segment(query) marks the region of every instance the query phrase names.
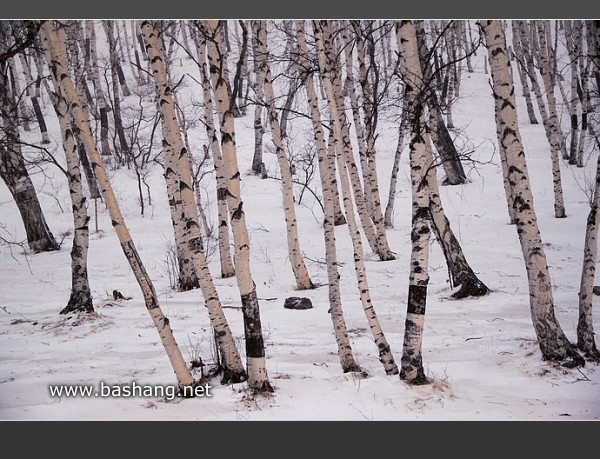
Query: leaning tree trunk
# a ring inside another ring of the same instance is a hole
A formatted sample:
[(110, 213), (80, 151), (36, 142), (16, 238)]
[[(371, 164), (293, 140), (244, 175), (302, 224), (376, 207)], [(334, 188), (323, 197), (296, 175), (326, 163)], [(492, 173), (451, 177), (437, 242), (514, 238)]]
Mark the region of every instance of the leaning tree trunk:
[[(175, 154), (171, 143), (166, 140), (163, 145), (165, 149), (163, 153), (166, 158), (163, 175), (165, 179), (171, 219), (173, 230), (177, 271), (175, 281), (175, 287), (180, 291), (188, 291), (200, 287), (200, 274), (193, 259), (194, 255), (191, 248), (198, 245), (189, 242), (189, 230), (186, 224), (187, 219), (194, 219), (188, 215), (190, 207), (186, 207), (184, 203), (178, 170), (177, 158), (166, 154)], [(159, 66), (157, 72), (162, 71), (160, 66), (164, 59), (158, 59), (153, 65)], [(170, 87), (167, 80), (163, 87)], [(163, 120), (163, 134), (165, 129)], [(181, 160), (186, 162), (186, 157)], [(189, 199), (189, 189), (187, 198)], [(176, 119), (172, 122), (176, 123)]]
[[(91, 96), (88, 89), (85, 76), (85, 65), (78, 65), (81, 61), (79, 46), (83, 43), (81, 22), (76, 20), (70, 20), (66, 29), (67, 39), (67, 56), (68, 62), (74, 70), (75, 85), (79, 95), (79, 99), (83, 102), (82, 109), (89, 114)], [(76, 128), (73, 132), (75, 136), (75, 142), (78, 147), (79, 159), (84, 171), (90, 195), (90, 199), (94, 199), (96, 210), (97, 208), (97, 199), (101, 197), (91, 164)], [(70, 119), (71, 127), (73, 124), (72, 118)], [(38, 72), (40, 74), (41, 63)]]
[(185, 230), (184, 239), (187, 243), (195, 270), (199, 278), (200, 286), (223, 360), (223, 373), (222, 383), (239, 382), (246, 380), (246, 375), (230, 329), (223, 311), (216, 288), (213, 282), (205, 256), (193, 187), (188, 153), (184, 145), (176, 115), (174, 101), (173, 90), (169, 83), (166, 70), (164, 54), (161, 43), (152, 22), (144, 20), (140, 24), (158, 94), (158, 103), (162, 116), (164, 146), (165, 168), (175, 172), (174, 178), (178, 183), (178, 187), (181, 192), (182, 207), (181, 212), (182, 226)]
[[(452, 298), (459, 299), (474, 296), (482, 296), (488, 294), (490, 290), (477, 276), (472, 269), (467, 261), (461, 246), (451, 229), (449, 221), (444, 212), (438, 187), (435, 167), (431, 172), (429, 181), (431, 193), (430, 202), (430, 208), (431, 226), (442, 249), (449, 271), (451, 288), (461, 287), (457, 291), (452, 294)], [(429, 134), (427, 133), (425, 139), (427, 147), (427, 164), (433, 164), (434, 161), (430, 143)]]
[(287, 156), (282, 138), (282, 132), (275, 103), (275, 98), (270, 67), (268, 63), (269, 55), (267, 40), (267, 21), (261, 20), (255, 30), (258, 42), (260, 61), (260, 72), (264, 77), (264, 90), (270, 124), (272, 141), (273, 141), (282, 179), (282, 189), (284, 216), (286, 224), (286, 232), (289, 257), (298, 290), (303, 290), (315, 288), (303, 259), (300, 247), (297, 221), (295, 209), (295, 201), (293, 191), (293, 185), (290, 162)]
[[(335, 155), (333, 154), (327, 156), (328, 167), (333, 173), (331, 176), (331, 189), (334, 211), (334, 224), (337, 226), (346, 225), (346, 218), (343, 212), (340, 200), (339, 190), (336, 177)], [(329, 127), (327, 145), (327, 149), (332, 152), (336, 149), (335, 142), (335, 137), (331, 119), (329, 122)]]
[(267, 374), (264, 342), (258, 298), (250, 267), (250, 245), (241, 195), (241, 188), (235, 141), (234, 114), (235, 101), (231, 98), (226, 86), (224, 61), (222, 60), (220, 34), (223, 24), (219, 21), (211, 20), (206, 22), (207, 37), (216, 37), (207, 42), (209, 65), (220, 123), (222, 150), (227, 180), (227, 201), (235, 246), (234, 257), (237, 282), (241, 297), (244, 326), (248, 379), (248, 386), (256, 393), (274, 392)]
[[(15, 109), (14, 116), (20, 120), (20, 124), (25, 131), (29, 132), (31, 129), (30, 121), (32, 121), (30, 111), (25, 102), (25, 98), (20, 96), (19, 101)], [(15, 77), (16, 74), (17, 76), (16, 65), (14, 58), (7, 59), (9, 81), (13, 91), (16, 94), (23, 94), (20, 85), (20, 79)], [(19, 56), (21, 60), (26, 59), (24, 54), (20, 52)]]
[(504, 31), (499, 21), (488, 20), (481, 23), (487, 48), (492, 79), (499, 147), (506, 152), (508, 178), (513, 191), (513, 203), (515, 210), (515, 222), (525, 262), (529, 285), (531, 314), (534, 328), (544, 360), (563, 361), (565, 366), (577, 366), (585, 364), (583, 358), (579, 355), (565, 335), (555, 316), (551, 280), (534, 209), (533, 195), (529, 183), (528, 170), (518, 125), (517, 110), (514, 89)]
[(44, 45), (51, 57), (50, 65), (65, 97), (86, 145), (86, 149), (90, 155), (114, 229), (119, 239), (123, 251), (129, 263), (143, 294), (146, 307), (155, 325), (178, 381), (178, 385), (181, 393), (189, 393), (189, 388), (194, 386), (196, 382), (187, 366), (175, 339), (167, 317), (162, 312), (154, 286), (144, 266), (126, 225), (110, 182), (100, 154), (97, 150), (89, 124), (78, 97), (76, 89), (70, 76), (66, 63), (66, 51), (63, 44), (59, 39), (51, 21), (44, 20), (41, 24)]
[(410, 119), (410, 158), (412, 201), (412, 228), (411, 235), (412, 245), (406, 319), (401, 364), (400, 378), (410, 384), (418, 385), (430, 383), (423, 369), (422, 347), (429, 275), (428, 270), (428, 260), (431, 231), (429, 225), (429, 214), (430, 196), (429, 183), (431, 179), (429, 171), (435, 165), (428, 163), (427, 146), (425, 140), (425, 124), (423, 118), (424, 105), (423, 80), (419, 56), (415, 26), (412, 21), (400, 21), (395, 24), (400, 58), (401, 73), (407, 88), (408, 101), (407, 108)]
[[(315, 87), (312, 71), (307, 70), (305, 87), (309, 105), (310, 117), (318, 152), (318, 160), (324, 203), (324, 219), (323, 223), (329, 292), (329, 312), (332, 320), (338, 351), (338, 355), (343, 373), (360, 372), (361, 368), (355, 361), (342, 308), (340, 285), (340, 278), (337, 261), (335, 233), (335, 202), (339, 202), (339, 198), (332, 190), (337, 187), (335, 161), (329, 161), (332, 155), (328, 154), (318, 97)], [(311, 69), (304, 25), (304, 21), (296, 21), (295, 25), (300, 52), (300, 62), (304, 68)], [(321, 39), (319, 23), (312, 22), (316, 40)]]
[[(63, 146), (65, 153), (67, 169), (66, 171), (68, 182), (73, 215), (74, 233), (71, 254), (71, 294), (66, 307), (61, 310), (60, 314), (66, 314), (74, 312), (82, 312), (89, 313), (94, 311), (93, 302), (88, 277), (87, 263), (89, 243), (89, 234), (87, 204), (81, 181), (80, 164), (78, 148), (72, 127), (67, 102), (55, 77), (55, 73), (51, 73), (56, 91), (53, 98), (54, 106), (61, 130)], [(50, 54), (46, 49), (48, 62), (52, 62)]]
[[(517, 21), (521, 46), (523, 53), (523, 59), (525, 62), (532, 89), (535, 94), (544, 129), (550, 148), (555, 199), (555, 216), (559, 218), (566, 217), (562, 195), (562, 187), (560, 177), (560, 164), (558, 163), (557, 156), (562, 149), (562, 134), (559, 135), (557, 130), (559, 127), (556, 123), (556, 117), (553, 125), (551, 119), (551, 112), (550, 101), (546, 105), (543, 92), (537, 80), (537, 69), (535, 65), (534, 54), (540, 55), (546, 50), (539, 50), (532, 41), (534, 34), (532, 24), (531, 29), (527, 21)], [(552, 95), (551, 96), (553, 101), (554, 88), (551, 79), (550, 71), (545, 64), (544, 68), (540, 68), (540, 73), (545, 76), (544, 83), (547, 90), (551, 88)], [(568, 155), (563, 155), (563, 159), (568, 159)]]
[[(354, 122), (355, 139), (357, 144), (360, 163), (363, 174), (363, 178), (367, 176), (368, 169), (367, 152), (365, 129), (360, 112), (360, 102), (356, 88), (354, 70), (354, 63), (353, 54), (356, 48), (355, 41), (358, 45), (358, 40), (352, 40), (350, 36), (350, 28), (347, 21), (342, 21), (340, 29), (344, 53), (345, 71), (345, 78), (344, 91), (349, 100)], [(367, 198), (366, 204), (370, 214), (373, 218), (373, 208), (372, 203), (368, 198), (371, 194), (371, 184), (369, 180), (363, 180), (364, 193)]]
[(28, 173), (21, 149), (21, 142), (17, 120), (14, 116), (16, 109), (16, 99), (8, 80), (8, 65), (0, 65), (0, 113), (2, 120), (5, 139), (0, 149), (0, 175), (10, 192), (19, 210), (25, 230), (29, 248), (34, 253), (59, 250), (60, 247), (49, 228), (40, 205), (35, 188)]

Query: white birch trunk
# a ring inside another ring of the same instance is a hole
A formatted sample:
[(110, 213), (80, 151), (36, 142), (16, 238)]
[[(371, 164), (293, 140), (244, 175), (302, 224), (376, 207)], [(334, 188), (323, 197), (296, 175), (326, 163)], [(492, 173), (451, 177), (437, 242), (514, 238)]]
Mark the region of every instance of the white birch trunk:
[[(27, 93), (32, 105), (38, 126), (40, 130), (42, 144), (47, 144), (51, 143), (40, 102), (39, 99), (39, 93), (38, 84), (34, 83), (33, 78), (31, 74), (31, 70), (26, 57), (25, 53), (19, 53), (19, 57), (21, 62), (21, 65), (25, 78)], [(17, 88), (19, 78), (20, 79), (18, 74), (15, 70), (14, 61), (10, 58), (9, 65), (13, 73), (15, 84), (15, 91)]]
[(257, 393), (273, 392), (267, 373), (264, 343), (258, 298), (250, 267), (250, 245), (241, 195), (240, 174), (237, 161), (233, 107), (235, 103), (227, 90), (224, 56), (220, 51), (223, 47), (220, 39), (222, 24), (215, 20), (206, 21), (208, 36), (216, 38), (207, 41), (208, 60), (220, 123), (221, 137), (221, 145), (227, 180), (227, 201), (235, 246), (234, 255), (236, 278), (241, 297), (245, 336), (248, 382), (250, 389)]
[(264, 89), (270, 124), (272, 141), (274, 145), (282, 180), (282, 190), (284, 217), (286, 224), (287, 247), (291, 265), (296, 282), (296, 289), (301, 290), (311, 289), (315, 287), (311, 280), (300, 249), (297, 219), (296, 217), (291, 168), (282, 138), (281, 128), (277, 111), (270, 67), (268, 63), (269, 55), (267, 40), (267, 24), (266, 20), (260, 20), (256, 30), (259, 50), (261, 73), (264, 77)]
[(570, 119), (570, 129), (569, 158), (569, 164), (573, 165), (577, 164), (577, 158), (579, 134), (578, 109), (580, 103), (578, 95), (578, 83), (579, 75), (578, 75), (582, 50), (581, 51), (582, 34), (582, 21), (578, 21), (564, 20), (563, 22), (566, 47), (569, 55), (570, 73), (570, 93), (569, 102), (568, 106)]
[[(337, 169), (335, 165), (335, 137), (331, 119), (328, 124), (330, 125), (327, 140), (327, 150), (333, 153), (332, 154), (328, 154), (326, 159), (329, 170), (332, 171), (330, 178), (331, 182), (330, 189), (332, 196), (334, 212), (334, 222), (335, 226), (346, 225), (346, 218), (343, 212), (341, 204), (337, 176)], [(319, 78), (320, 87), (322, 87), (322, 83)]]
[[(89, 229), (88, 225), (89, 219), (87, 212), (87, 202), (82, 188), (78, 148), (71, 123), (68, 104), (55, 73), (50, 72), (55, 90), (54, 99), (54, 106), (61, 130), (63, 147), (65, 154), (67, 169), (67, 176), (72, 207), (74, 230), (71, 254), (71, 294), (66, 307), (61, 310), (61, 314), (66, 314), (74, 312), (84, 312), (89, 313), (94, 312), (93, 302), (89, 284), (87, 264), (89, 243)], [(45, 49), (48, 63), (52, 61), (50, 52)]]
[(264, 100), (264, 76), (261, 67), (259, 63), (261, 59), (258, 43), (258, 35), (256, 30), (259, 25), (260, 21), (251, 19), (253, 57), (254, 61), (254, 72), (255, 76), (254, 85), (255, 98), (254, 105), (254, 152), (252, 166), (253, 173), (260, 174), (264, 166), (262, 157), (263, 155), (263, 138), (265, 131), (262, 121), (262, 116)]
[(417, 31), (418, 47), (420, 56), (421, 70), (425, 82), (431, 86), (429, 92), (427, 99), (427, 105), (429, 109), (429, 120), (431, 124), (431, 135), (439, 157), (446, 174), (443, 184), (456, 185), (466, 183), (466, 175), (463, 168), (462, 163), (444, 120), (443, 114), (441, 108), (439, 98), (433, 86), (433, 79), (439, 72), (434, 74), (430, 62), (428, 61), (431, 51), (427, 45), (425, 38), (425, 31), (423, 21), (416, 21), (414, 25)]
[(517, 231), (524, 257), (528, 278), (530, 297), (530, 308), (534, 328), (544, 360), (564, 361), (566, 366), (577, 366), (583, 364), (583, 360), (566, 337), (555, 316), (551, 280), (534, 209), (533, 195), (530, 186), (526, 160), (518, 124), (517, 109), (504, 31), (499, 21), (489, 20), (481, 23), (488, 51), (488, 57), (492, 76), (499, 147), (506, 152), (509, 179), (513, 192), (513, 203), (515, 210)]
[[(595, 335), (593, 327), (593, 317), (592, 313), (593, 301), (593, 292), (598, 250), (598, 231), (600, 224), (600, 154), (597, 159), (595, 182), (590, 211), (587, 220), (584, 248), (584, 255), (579, 294), (579, 315), (577, 329), (577, 348), (583, 352), (585, 356), (597, 362), (600, 360), (600, 354), (595, 342)], [(586, 26), (588, 37), (588, 59), (597, 63), (600, 52), (600, 21), (587, 21)], [(587, 81), (587, 67), (582, 72), (582, 83), (584, 87), (584, 95)], [(600, 86), (600, 78), (599, 69), (596, 65), (595, 69), (597, 86)], [(583, 106), (586, 115), (588, 101), (587, 96)], [(600, 142), (596, 136), (596, 146), (600, 147)]]
[(409, 118), (407, 112), (407, 106), (406, 102), (407, 98), (403, 96), (403, 107), (398, 132), (398, 137), (394, 159), (391, 172), (389, 189), (388, 194), (388, 199), (385, 210), (384, 217), (385, 226), (393, 229), (395, 197), (396, 199), (399, 169), (402, 153), (407, 143), (408, 124)]
[(555, 74), (554, 67), (551, 63), (555, 57), (549, 53), (548, 48), (550, 45), (548, 38), (550, 37), (549, 22), (545, 21), (535, 21), (537, 28), (539, 40), (539, 54), (541, 63), (540, 67), (540, 71), (545, 90), (546, 99), (548, 103), (548, 124), (552, 170), (554, 193), (554, 209), (556, 218), (565, 218), (566, 214), (563, 193), (560, 166), (560, 157), (562, 150), (566, 151), (558, 114), (555, 95)]
[(410, 265), (409, 285), (400, 378), (410, 384), (419, 385), (429, 383), (424, 371), (422, 353), (422, 348), (429, 276), (428, 271), (428, 260), (431, 231), (429, 227), (430, 180), (429, 171), (435, 165), (428, 163), (427, 146), (425, 140), (425, 125), (423, 117), (424, 103), (424, 87), (418, 48), (415, 24), (411, 21), (400, 21), (395, 24), (400, 60), (401, 73), (407, 87), (409, 123), (411, 127), (410, 155), (412, 201), (412, 229), (411, 233), (412, 247)]
[[(327, 148), (318, 97), (312, 73), (310, 71), (306, 77), (305, 87), (308, 100), (311, 121), (318, 153), (318, 159), (321, 182), (323, 192), (325, 213), (323, 222), (329, 293), (329, 311), (333, 325), (338, 351), (338, 355), (343, 373), (362, 371), (354, 358), (341, 303), (340, 278), (337, 262), (335, 230), (335, 212), (334, 203), (340, 199), (333, 193), (333, 188), (337, 186), (335, 164), (335, 160), (329, 162), (330, 155)], [(308, 59), (309, 55), (305, 32), (304, 21), (296, 21), (295, 25), (300, 52), (300, 61), (302, 66), (307, 69), (313, 68)], [(316, 40), (320, 40), (320, 27), (313, 22)]]
[[(367, 146), (365, 136), (365, 129), (360, 112), (360, 103), (355, 84), (353, 51), (358, 48), (350, 37), (350, 31), (348, 21), (341, 21), (341, 37), (344, 51), (345, 73), (344, 95), (348, 97), (353, 117), (354, 125), (355, 139), (357, 143), (359, 159), (364, 178), (366, 178), (368, 171)], [(371, 196), (370, 180), (363, 180), (364, 186), (364, 193), (366, 197)], [(366, 203), (369, 214), (373, 219), (373, 204), (367, 198)]]

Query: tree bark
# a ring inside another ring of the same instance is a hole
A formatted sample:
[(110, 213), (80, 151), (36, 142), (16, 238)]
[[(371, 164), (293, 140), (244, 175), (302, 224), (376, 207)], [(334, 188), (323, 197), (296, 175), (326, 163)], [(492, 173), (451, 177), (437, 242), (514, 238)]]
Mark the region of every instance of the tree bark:
[(0, 113), (2, 120), (5, 140), (0, 150), (0, 175), (10, 192), (19, 210), (25, 230), (29, 248), (34, 253), (45, 252), (59, 250), (60, 246), (55, 239), (46, 221), (33, 184), (27, 170), (21, 147), (21, 140), (17, 120), (14, 116), (16, 109), (16, 99), (9, 82), (7, 65), (0, 65)]
[(107, 158), (112, 156), (112, 152), (109, 141), (108, 109), (101, 83), (96, 46), (97, 46), (94, 20), (86, 20), (86, 29), (87, 37), (90, 43), (90, 54), (92, 70), (92, 79), (94, 87), (96, 103), (98, 110), (98, 115), (100, 119), (100, 136), (101, 154)]
[(291, 168), (282, 138), (282, 132), (277, 111), (270, 67), (268, 63), (269, 55), (267, 40), (267, 21), (262, 19), (256, 29), (259, 50), (261, 74), (264, 78), (264, 89), (270, 124), (271, 135), (277, 158), (282, 179), (282, 190), (284, 217), (286, 221), (288, 254), (296, 282), (296, 289), (301, 290), (312, 289), (316, 287), (312, 282), (303, 258), (300, 247), (294, 195)]
[(376, 45), (371, 41), (365, 44), (366, 40), (373, 40), (372, 36), (374, 32), (371, 27), (364, 36), (359, 21), (352, 21), (356, 39), (357, 55), (359, 67), (359, 82), (362, 89), (362, 103), (365, 134), (365, 158), (363, 172), (363, 181), (365, 185), (365, 196), (367, 203), (371, 204), (373, 221), (377, 235), (378, 251), (381, 260), (389, 261), (396, 259), (389, 247), (379, 191), (379, 185), (376, 158), (376, 145), (378, 115), (378, 105), (376, 92), (378, 88), (378, 69), (374, 67), (372, 58), (369, 71), (376, 74), (373, 85), (369, 80), (366, 62), (368, 57), (365, 48), (369, 45), (372, 49)]
[[(343, 373), (360, 372), (362, 368), (355, 362), (342, 308), (340, 285), (340, 277), (337, 262), (335, 231), (335, 215), (334, 202), (338, 199), (333, 192), (333, 187), (337, 187), (335, 161), (328, 160), (332, 155), (327, 150), (318, 98), (312, 73), (309, 71), (306, 76), (305, 88), (307, 93), (311, 121), (318, 152), (319, 169), (324, 198), (325, 213), (323, 222), (329, 291), (329, 312), (331, 317), (338, 350), (338, 355)], [(300, 61), (307, 70), (313, 68), (309, 62), (304, 21), (296, 21), (296, 30), (300, 51)], [(322, 40), (320, 26), (317, 21), (313, 21), (313, 29), (317, 43)]]
[(220, 121), (221, 145), (227, 180), (227, 201), (235, 246), (234, 255), (236, 278), (241, 297), (244, 326), (248, 379), (249, 388), (256, 393), (274, 392), (268, 379), (259, 303), (250, 267), (250, 245), (241, 195), (240, 173), (238, 168), (236, 146), (235, 142), (234, 111), (235, 100), (231, 99), (230, 94), (227, 89), (224, 56), (221, 52), (223, 45), (220, 37), (223, 24), (219, 21), (211, 20), (206, 22), (207, 37), (215, 37), (207, 42), (209, 66)]
[(255, 76), (254, 85), (255, 98), (254, 103), (254, 152), (252, 164), (253, 173), (260, 174), (264, 166), (263, 161), (263, 139), (265, 131), (262, 121), (262, 116), (264, 101), (264, 77), (260, 63), (261, 59), (259, 45), (257, 29), (260, 24), (260, 20), (251, 20), (252, 36), (252, 45), (254, 65), (254, 72)]
[[(89, 229), (88, 225), (89, 219), (87, 212), (87, 203), (81, 182), (80, 163), (78, 148), (71, 123), (71, 116), (68, 110), (68, 103), (56, 78), (56, 72), (51, 68), (51, 74), (55, 91), (53, 102), (60, 126), (67, 167), (67, 176), (73, 216), (74, 232), (71, 253), (71, 293), (67, 304), (59, 313), (66, 314), (74, 312), (82, 312), (89, 313), (94, 312), (93, 301), (89, 284), (87, 266), (89, 242)], [(50, 64), (53, 58), (46, 48), (47, 60)]]
[(430, 184), (429, 170), (435, 165), (428, 163), (425, 126), (423, 118), (424, 102), (423, 76), (420, 63), (415, 24), (406, 20), (396, 22), (396, 33), (400, 58), (401, 74), (406, 85), (408, 115), (410, 119), (410, 153), (412, 212), (412, 227), (411, 236), (412, 244), (407, 307), (400, 375), (401, 379), (412, 385), (426, 384), (430, 382), (425, 374), (422, 355), (422, 347), (429, 278), (428, 269), (428, 259), (431, 231), (429, 226)]
[(336, 138), (335, 148), (341, 150), (346, 161), (356, 207), (365, 236), (372, 251), (378, 254), (381, 260), (384, 260), (389, 251), (381, 247), (371, 218), (368, 212), (366, 201), (354, 156), (348, 120), (345, 111), (345, 106), (340, 75), (339, 60), (337, 56), (337, 47), (330, 21), (321, 22), (322, 30), (322, 38), (330, 82), (332, 86), (332, 95), (327, 95), (327, 100), (333, 95), (339, 120), (332, 119), (333, 123), (340, 122), (340, 138)]
[(526, 160), (519, 130), (514, 88), (504, 32), (500, 21), (488, 20), (480, 23), (484, 34), (492, 78), (499, 147), (505, 151), (507, 160), (508, 179), (511, 186), (516, 219), (515, 223), (523, 254), (528, 278), (530, 297), (530, 308), (534, 328), (543, 360), (560, 361), (566, 366), (579, 366), (584, 364), (584, 360), (576, 351), (565, 335), (555, 316), (551, 280), (534, 209), (533, 195), (530, 187)]
[(540, 71), (545, 89), (545, 93), (548, 104), (548, 124), (552, 170), (555, 203), (554, 201), (555, 218), (565, 218), (566, 214), (563, 193), (560, 166), (560, 153), (566, 150), (557, 110), (555, 95), (555, 71), (553, 63), (555, 56), (547, 50), (551, 46), (548, 42), (550, 36), (549, 21), (534, 21), (537, 27), (539, 42)]

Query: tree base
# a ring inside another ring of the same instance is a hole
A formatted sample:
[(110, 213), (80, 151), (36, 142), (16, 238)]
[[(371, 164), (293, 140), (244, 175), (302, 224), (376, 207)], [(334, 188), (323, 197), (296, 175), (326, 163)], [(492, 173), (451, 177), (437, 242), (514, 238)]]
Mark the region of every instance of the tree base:
[(484, 296), (490, 293), (490, 289), (484, 284), (481, 281), (477, 280), (475, 281), (470, 281), (462, 283), (459, 290), (452, 294), (451, 297), (455, 299), (462, 299), (468, 297), (475, 297)]

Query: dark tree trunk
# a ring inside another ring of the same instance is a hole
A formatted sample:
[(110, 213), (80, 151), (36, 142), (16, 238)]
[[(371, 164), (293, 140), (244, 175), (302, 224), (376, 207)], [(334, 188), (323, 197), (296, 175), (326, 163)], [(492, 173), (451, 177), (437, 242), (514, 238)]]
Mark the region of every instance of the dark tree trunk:
[(13, 115), (16, 110), (16, 100), (8, 82), (7, 66), (1, 65), (0, 70), (0, 112), (3, 124), (5, 140), (0, 148), (0, 175), (13, 197), (21, 215), (27, 237), (29, 247), (34, 253), (59, 250), (60, 246), (55, 239), (47, 224), (33, 184), (28, 173), (21, 149), (19, 129), (15, 122), (17, 121)]

